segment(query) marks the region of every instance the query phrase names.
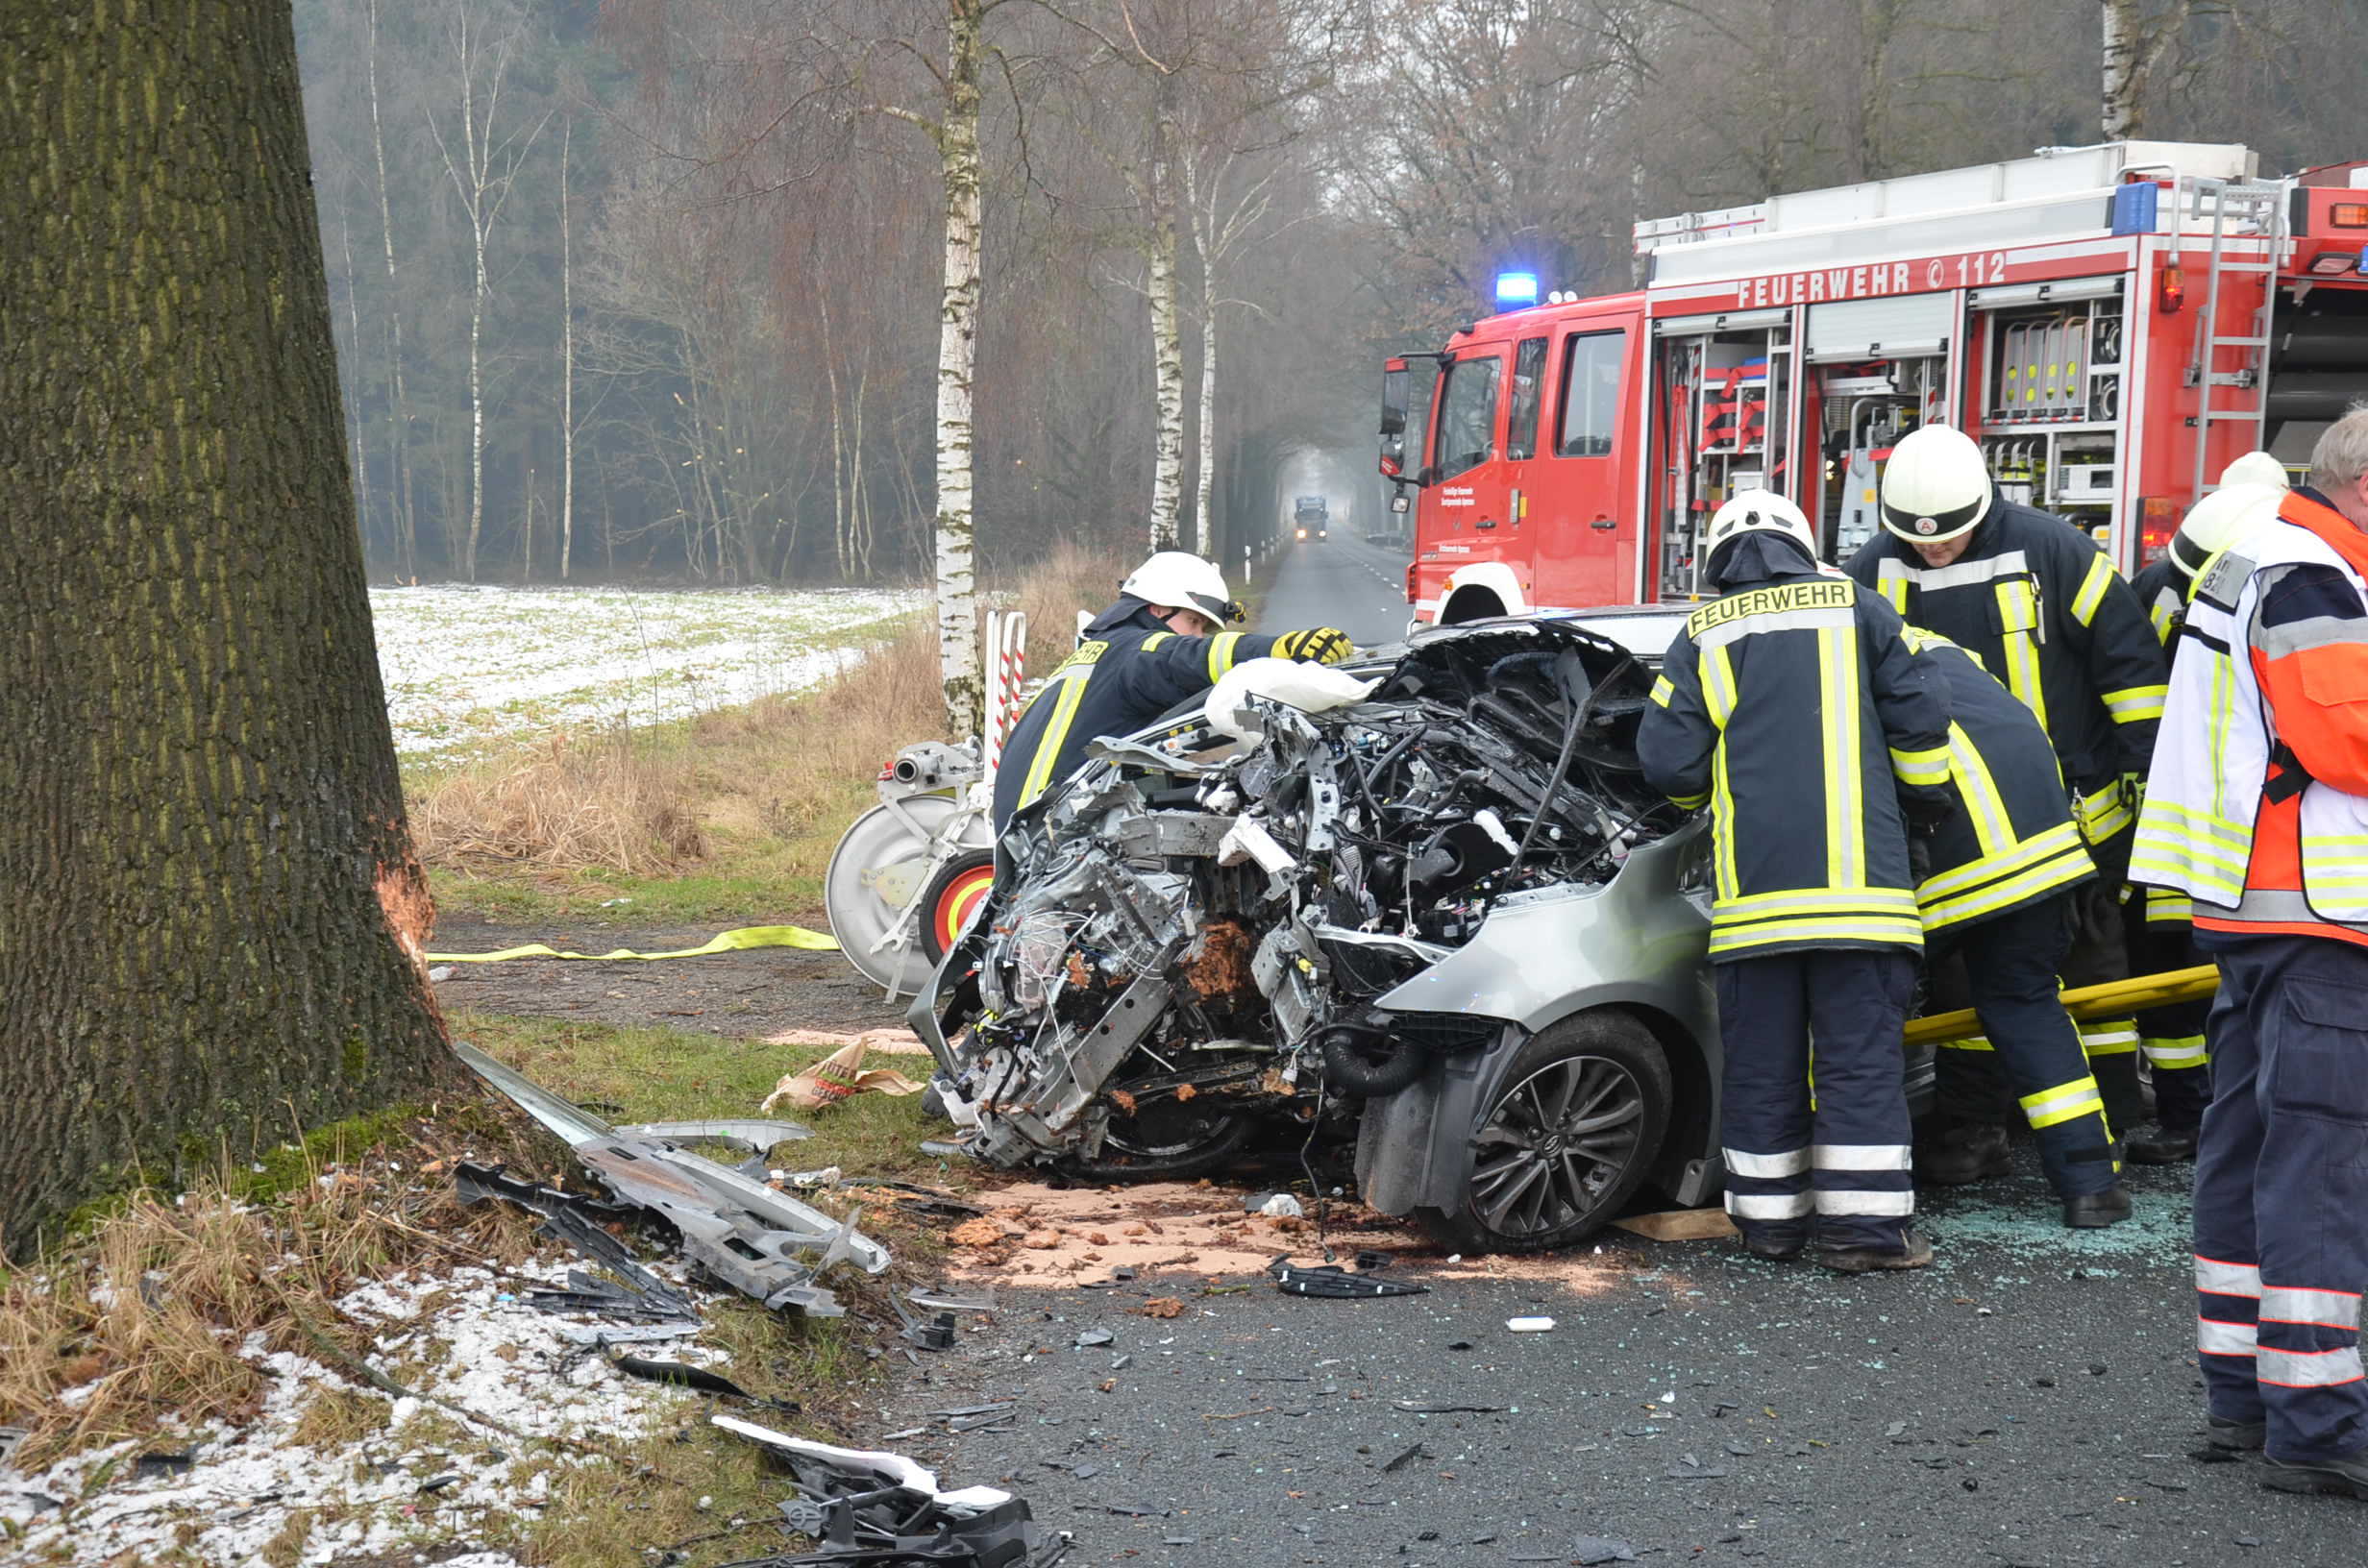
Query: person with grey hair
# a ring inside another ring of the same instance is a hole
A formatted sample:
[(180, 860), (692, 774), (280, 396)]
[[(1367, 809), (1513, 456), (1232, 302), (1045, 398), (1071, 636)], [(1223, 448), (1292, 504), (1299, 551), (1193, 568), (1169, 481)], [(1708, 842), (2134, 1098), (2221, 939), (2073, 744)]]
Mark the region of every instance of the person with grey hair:
[(2218, 964), (2221, 985), (2209, 1018), (2212, 1097), (2200, 1127), (2192, 1209), (2199, 1361), (2205, 1376), (2208, 1441), (2224, 1450), (2265, 1448), (2270, 1487), (2368, 1497), (2368, 1388), (2358, 1340), (2362, 1294), (2368, 1291), (2368, 407), (2333, 424), (2318, 442), (2307, 487), (2261, 493), (2198, 582), (2185, 618), (2137, 832), (2131, 875), (2189, 896), (2196, 943)]

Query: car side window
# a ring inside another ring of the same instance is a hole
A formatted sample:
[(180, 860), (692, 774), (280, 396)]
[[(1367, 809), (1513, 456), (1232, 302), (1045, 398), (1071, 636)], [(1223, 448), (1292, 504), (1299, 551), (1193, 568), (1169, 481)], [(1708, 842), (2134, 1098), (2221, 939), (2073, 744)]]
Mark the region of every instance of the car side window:
[(1494, 454), (1494, 429), (1501, 362), (1492, 355), (1456, 361), (1447, 367), (1445, 387), (1442, 393), (1434, 460), (1442, 478), (1453, 478), (1488, 460)]
[(1566, 350), (1560, 397), (1560, 416), (1556, 453), (1560, 456), (1606, 456), (1611, 454), (1619, 399), (1621, 372), (1625, 357), (1625, 330), (1571, 336)]
[(1514, 461), (1535, 456), (1548, 340), (1543, 336), (1521, 340), (1516, 353), (1507, 440), (1507, 456)]

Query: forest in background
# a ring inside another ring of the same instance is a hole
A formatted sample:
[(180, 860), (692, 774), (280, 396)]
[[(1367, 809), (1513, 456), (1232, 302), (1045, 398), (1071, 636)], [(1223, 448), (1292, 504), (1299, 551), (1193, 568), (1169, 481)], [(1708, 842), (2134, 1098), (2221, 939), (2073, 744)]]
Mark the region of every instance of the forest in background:
[(971, 444), (980, 560), (1014, 567), (1066, 538), (1134, 548), (1162, 507), (1183, 542), (1229, 556), (1275, 525), (1277, 466), (1294, 452), (1369, 447), (1378, 360), (1479, 314), (1492, 274), (1516, 265), (1585, 293), (1626, 286), (1634, 220), (2100, 139), (2105, 114), (2145, 138), (2246, 141), (2271, 173), (2358, 156), (2368, 83), (2352, 59), (2368, 0), (295, 0), (313, 170), (361, 527), (379, 580), (862, 582), (927, 577), (937, 508), (950, 11), (978, 24), (980, 279)]

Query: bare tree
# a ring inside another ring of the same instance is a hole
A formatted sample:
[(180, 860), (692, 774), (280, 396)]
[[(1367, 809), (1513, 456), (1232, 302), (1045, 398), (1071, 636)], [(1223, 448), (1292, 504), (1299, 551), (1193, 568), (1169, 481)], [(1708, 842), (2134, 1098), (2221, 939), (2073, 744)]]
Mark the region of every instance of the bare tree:
[(432, 110), (428, 116), (429, 127), (469, 226), (473, 267), (468, 351), (470, 413), (468, 519), (459, 563), (464, 578), (475, 581), (483, 520), (485, 413), (483, 326), (491, 286), (488, 259), (493, 237), (522, 164), (548, 120), (503, 128), (503, 90), (527, 25), (522, 14), (505, 11), (492, 0), (444, 0), (445, 33), (458, 79), (456, 137), (449, 139)]

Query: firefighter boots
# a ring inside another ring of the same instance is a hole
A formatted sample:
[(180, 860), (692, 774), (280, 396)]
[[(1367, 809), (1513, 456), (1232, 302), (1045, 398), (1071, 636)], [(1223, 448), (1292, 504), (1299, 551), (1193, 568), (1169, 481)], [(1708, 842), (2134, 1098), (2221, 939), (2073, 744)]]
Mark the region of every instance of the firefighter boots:
[(2131, 1163), (2147, 1165), (2163, 1165), (2193, 1162), (2198, 1150), (2198, 1131), (2174, 1132), (2166, 1130), (2156, 1136), (2133, 1138), (2126, 1144), (2126, 1157)]
[(2063, 1223), (2069, 1228), (2105, 1228), (2131, 1217), (2132, 1202), (2126, 1189), (2116, 1184), (2099, 1192), (2067, 1196), (2063, 1201)]
[(1814, 1261), (1828, 1269), (1850, 1274), (1920, 1268), (1932, 1262), (1933, 1249), (1930, 1239), (1919, 1231), (1910, 1228), (1902, 1231), (1902, 1249), (1887, 1250), (1864, 1244), (1843, 1244), (1828, 1245), (1820, 1241), (1814, 1253)]
[(1946, 1130), (1935, 1143), (1916, 1151), (1915, 1175), (1919, 1183), (1940, 1186), (1961, 1186), (2006, 1173), (2011, 1165), (2007, 1128), (1990, 1123), (1970, 1123)]
[(2263, 1485), (2276, 1490), (2297, 1493), (2333, 1493), (2368, 1502), (2368, 1449), (2345, 1458), (2305, 1462), (2267, 1459)]

